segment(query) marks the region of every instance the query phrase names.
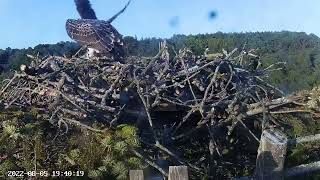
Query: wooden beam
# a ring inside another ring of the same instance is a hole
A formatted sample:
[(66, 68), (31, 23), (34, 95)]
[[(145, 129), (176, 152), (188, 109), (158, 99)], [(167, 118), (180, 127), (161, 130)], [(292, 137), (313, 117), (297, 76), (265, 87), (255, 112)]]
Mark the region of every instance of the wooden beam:
[(187, 180), (189, 179), (188, 174), (188, 170), (187, 166), (169, 166), (169, 173), (168, 180)]
[(256, 163), (255, 178), (258, 180), (264, 180), (268, 179), (277, 180), (281, 180), (283, 179), (283, 175), (284, 163), (286, 155), (287, 149), (287, 143), (288, 141), (286, 135), (281, 132), (282, 131), (268, 129), (270, 130), (264, 130), (261, 136), (259, 149), (258, 150), (258, 154)]
[(130, 170), (129, 174), (130, 180), (144, 180), (144, 177), (143, 170)]

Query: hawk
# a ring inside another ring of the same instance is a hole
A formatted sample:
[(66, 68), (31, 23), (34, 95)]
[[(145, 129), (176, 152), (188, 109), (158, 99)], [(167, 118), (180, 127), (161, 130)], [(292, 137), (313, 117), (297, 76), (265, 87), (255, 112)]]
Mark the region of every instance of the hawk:
[(68, 19), (66, 22), (66, 30), (69, 37), (79, 43), (80, 45), (88, 47), (89, 56), (92, 56), (92, 53), (107, 54), (112, 54), (120, 61), (123, 57), (123, 42), (122, 35), (111, 25), (112, 21), (116, 19), (121, 13), (123, 13), (130, 3), (131, 0), (128, 2), (124, 8), (108, 20), (98, 20), (94, 11), (91, 7), (89, 0), (75, 0), (77, 10), (81, 17), (81, 19)]

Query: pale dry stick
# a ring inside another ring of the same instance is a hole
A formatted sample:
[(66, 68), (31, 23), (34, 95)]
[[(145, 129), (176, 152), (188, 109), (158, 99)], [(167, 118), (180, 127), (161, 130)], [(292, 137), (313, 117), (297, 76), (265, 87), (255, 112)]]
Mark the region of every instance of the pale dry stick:
[(215, 94), (213, 94), (214, 88), (211, 88), (211, 91), (209, 96), (208, 99), (213, 99), (211, 98), (215, 95), (218, 95), (222, 93), (226, 92), (227, 89), (233, 78), (233, 76), (234, 72), (232, 67), (229, 63), (228, 65), (230, 72), (230, 76), (227, 83), (222, 91), (219, 92)]
[(137, 92), (144, 106), (144, 108), (146, 112), (151, 131), (156, 142), (157, 143), (159, 143), (159, 141), (154, 130), (154, 128), (151, 116), (149, 111), (149, 107), (148, 107), (146, 102), (143, 96), (141, 91), (139, 82), (136, 76), (136, 69), (133, 74), (134, 76), (134, 83), (136, 84)]
[[(274, 100), (270, 102), (266, 102), (265, 106), (270, 110), (274, 109), (278, 107), (292, 103), (295, 101), (296, 101), (297, 97), (285, 98), (284, 97), (282, 98), (274, 99)], [(264, 109), (263, 107), (259, 107), (261, 106), (261, 102), (256, 102), (258, 103), (255, 103), (247, 105), (247, 112), (245, 112), (245, 116), (247, 117), (263, 113)], [(302, 112), (310, 113), (311, 111), (304, 110), (300, 110)], [(270, 114), (280, 114), (282, 113), (276, 112), (270, 112)], [(289, 112), (282, 112), (285, 113), (295, 113), (291, 111), (287, 111)], [(318, 114), (314, 114), (317, 115), (318, 117)], [(295, 109), (294, 111), (296, 111)], [(299, 112), (299, 110), (297, 111)]]
[(243, 66), (243, 59), (246, 54), (246, 50), (245, 52), (244, 47), (241, 52), (240, 52), (238, 56), (234, 57), (235, 61), (236, 59), (237, 64), (240, 64), (238, 65)]
[(200, 111), (202, 111), (205, 101), (209, 91), (213, 84), (216, 80), (218, 72), (222, 63), (222, 61), (216, 68), (214, 74), (214, 75), (211, 80), (208, 86), (207, 87), (201, 103), (200, 102), (199, 106), (195, 106), (197, 107), (191, 109), (188, 113), (178, 125), (175, 129), (174, 133), (176, 133), (178, 129), (182, 126), (182, 124), (186, 122), (187, 120), (191, 115), (191, 114), (195, 112), (197, 108)]
[(124, 105), (120, 108), (118, 112), (112, 120), (110, 121), (109, 125), (110, 129), (113, 125), (119, 118), (123, 109), (126, 107), (126, 104)]
[(202, 109), (204, 105), (206, 99), (208, 95), (210, 88), (212, 88), (213, 83), (215, 82), (217, 77), (218, 73), (223, 61), (216, 67), (214, 74), (214, 76), (212, 77), (210, 82), (206, 89), (202, 100), (200, 104), (200, 108)]
[(230, 77), (223, 91), (226, 91), (233, 78), (234, 71), (233, 70), (231, 65), (229, 63), (228, 65), (230, 72)]
[(188, 112), (183, 118), (181, 122), (178, 124), (173, 132), (173, 134), (176, 134), (179, 129), (188, 119), (192, 114), (193, 113), (196, 111), (197, 107), (193, 107), (195, 108), (191, 108)]
[(157, 93), (155, 98), (152, 104), (151, 103), (151, 108), (154, 108), (160, 104), (160, 97), (159, 93)]
[[(43, 85), (39, 85), (42, 87), (46, 89), (52, 91), (50, 92), (55, 92), (59, 94), (66, 100), (72, 104), (80, 110), (84, 112), (86, 112), (86, 110), (81, 107), (71, 100), (68, 96), (69, 95), (64, 94), (62, 91), (48, 87), (47, 87)], [(38, 94), (41, 92), (35, 91), (34, 92)]]
[[(56, 87), (56, 90), (59, 91), (60, 91), (64, 84), (65, 84), (66, 76), (67, 75), (63, 75), (59, 81)], [(58, 94), (55, 98), (54, 102), (51, 104), (50, 104), (48, 108), (50, 109), (55, 108), (55, 107), (59, 102), (61, 98), (60, 94), (59, 96)]]
[(263, 70), (263, 71), (267, 71), (273, 67), (277, 65), (284, 64), (286, 64), (286, 62), (279, 62), (272, 64), (266, 68), (264, 69)]
[(23, 95), (25, 95), (23, 94), (27, 91), (26, 90), (22, 90), (19, 94), (20, 95), (16, 94), (16, 96), (12, 101), (7, 104), (6, 103), (5, 109), (7, 109), (17, 100)]
[(96, 98), (101, 99), (103, 98), (103, 94), (97, 94), (91, 91), (96, 91), (94, 90), (90, 87), (83, 86), (81, 85), (76, 86), (81, 90), (86, 91), (84, 92), (90, 93), (90, 95)]
[(272, 114), (282, 114), (297, 113), (309, 113), (316, 116), (316, 117), (320, 117), (320, 113), (316, 113), (310, 110), (298, 109), (292, 109), (294, 110), (289, 110), (277, 111), (273, 111), (269, 113)]
[(269, 72), (270, 74), (270, 72), (283, 70), (283, 68), (278, 68), (274, 69), (268, 70), (266, 71)]
[[(213, 151), (215, 150), (213, 150), (214, 148), (219, 156), (220, 157), (222, 157), (222, 155), (218, 148), (218, 146), (215, 140), (214, 141), (214, 136), (211, 129), (209, 125), (207, 123), (207, 127), (209, 134), (209, 139), (210, 137), (209, 144), (209, 148), (210, 156), (213, 156)], [(212, 123), (211, 126), (213, 126)]]
[(74, 116), (78, 118), (83, 118), (87, 117), (87, 114), (79, 112), (80, 111), (76, 111), (60, 107), (59, 109), (64, 113), (67, 114)]
[(258, 76), (254, 76), (256, 79), (263, 83), (267, 86), (271, 88), (276, 90), (277, 91), (281, 94), (284, 95), (285, 93), (278, 88), (277, 88), (270, 84), (264, 81), (259, 77)]
[(192, 168), (200, 172), (201, 170), (202, 169), (190, 163), (185, 161), (180, 158), (174, 153), (167, 148), (160, 144), (161, 143), (156, 143), (155, 146), (165, 152), (169, 155), (176, 159), (179, 163), (186, 165), (187, 165)]
[(102, 97), (101, 104), (101, 105), (105, 106), (106, 104), (106, 99), (108, 96), (114, 89), (116, 85), (120, 80), (122, 78), (122, 74), (124, 73), (127, 68), (125, 67), (123, 67), (120, 72), (120, 73), (117, 78), (111, 85), (108, 90), (107, 89)]
[[(198, 99), (200, 98), (193, 100), (188, 100), (184, 101), (184, 104), (195, 104), (197, 105), (191, 105), (191, 107), (196, 107), (194, 108), (198, 107), (200, 107), (195, 103), (200, 101), (203, 99)], [(189, 107), (190, 107), (190, 106), (189, 105)], [(198, 108), (198, 109), (199, 109), (200, 108)]]
[(162, 168), (157, 164), (155, 163), (151, 160), (150, 160), (136, 150), (132, 149), (131, 150), (135, 155), (143, 160), (151, 166), (158, 170), (160, 172), (166, 177), (168, 177), (168, 173)]
[(157, 76), (157, 81), (160, 81), (162, 77), (167, 71), (168, 69), (169, 71), (170, 63), (169, 53), (167, 47), (167, 43), (165, 42), (162, 48), (164, 49), (163, 54), (164, 52), (166, 57), (165, 61), (165, 65), (162, 71), (160, 71), (160, 73), (158, 77)]
[[(73, 96), (69, 94), (64, 94), (62, 91), (45, 86), (41, 85), (41, 87), (52, 92), (56, 92), (61, 95), (61, 96), (72, 104), (76, 107), (82, 111), (86, 113), (87, 111), (81, 107), (73, 101), (70, 99), (73, 99), (78, 102), (84, 103), (88, 103), (102, 109), (106, 110), (110, 112), (113, 112), (117, 109), (107, 106), (103, 106), (99, 104), (98, 104), (94, 101), (85, 100), (78, 97)], [(36, 91), (32, 91), (38, 94), (41, 92)]]
[(257, 142), (261, 142), (260, 141), (255, 135), (244, 123), (241, 119), (238, 119), (238, 120), (243, 126), (244, 127), (248, 130), (249, 133), (253, 136), (256, 141), (257, 139)]
[[(194, 106), (189, 106), (185, 104), (181, 101), (179, 99), (175, 99), (176, 101), (168, 99), (167, 97), (159, 97), (160, 100), (163, 100), (168, 102), (174, 104), (182, 106), (184, 106), (192, 108)], [(180, 102), (177, 102), (178, 101)]]
[(54, 122), (54, 118), (57, 114), (60, 109), (60, 107), (57, 107), (52, 114), (49, 120), (50, 123), (53, 123)]
[(58, 124), (59, 130), (61, 127), (62, 122), (64, 124), (66, 129), (64, 133), (62, 134), (67, 134), (69, 129), (69, 128), (68, 124), (64, 121), (64, 118), (63, 120), (60, 116), (58, 122)]
[[(296, 102), (296, 101), (301, 100), (302, 97), (298, 96), (286, 96), (288, 97), (283, 97), (271, 100), (272, 101), (266, 102), (266, 106), (268, 106), (270, 108), (278, 107), (284, 105)], [(247, 105), (247, 109), (252, 109), (257, 108), (263, 104), (260, 102), (256, 102), (258, 103), (254, 103)]]
[[(13, 86), (13, 89), (12, 89), (5, 95), (7, 99), (16, 98), (18, 91), (20, 87), (19, 83), (20, 85), (21, 80), (19, 80), (18, 83)], [(18, 95), (20, 95), (19, 93)]]
[(277, 126), (280, 126), (280, 123), (276, 121), (278, 120), (274, 119), (276, 118), (274, 117), (270, 114), (269, 116), (269, 120)]
[(78, 79), (81, 85), (85, 88), (89, 90), (90, 89), (86, 87), (86, 86), (81, 78), (82, 77), (77, 76)]
[(178, 155), (177, 155), (161, 144), (159, 142), (155, 144), (151, 144), (147, 142), (142, 140), (141, 138), (140, 140), (141, 142), (149, 146), (155, 147), (159, 149), (172, 157), (177, 160), (180, 164), (187, 165), (192, 168), (200, 172), (201, 170), (202, 169), (196, 166), (191, 164), (192, 163), (187, 162), (184, 160), (178, 157)]
[(196, 97), (191, 84), (189, 77), (189, 73), (186, 66), (184, 61), (183, 58), (180, 58), (181, 63), (186, 73), (186, 76), (189, 88), (192, 94), (196, 104), (198, 104), (196, 100)]
[(242, 66), (243, 60), (244, 55), (246, 54), (245, 49), (247, 45), (247, 42), (244, 43), (246, 44), (244, 44), (240, 53), (239, 56), (235, 57), (235, 59), (238, 59), (238, 63)]
[(18, 74), (15, 73), (13, 78), (7, 83), (5, 87), (1, 90), (0, 95), (0, 96), (8, 89), (6, 88), (10, 88), (9, 87), (14, 80), (18, 77), (19, 77)]
[(86, 46), (81, 46), (81, 48), (71, 57), (76, 58), (78, 56), (81, 51), (87, 48)]
[(79, 121), (72, 119), (64, 117), (63, 119), (70, 123), (81, 127), (85, 129), (87, 129), (94, 132), (103, 133), (107, 131), (109, 129), (103, 129), (103, 130), (92, 128), (92, 127), (82, 123)]
[(161, 48), (157, 55), (151, 58), (144, 58), (147, 59), (151, 59), (151, 60), (148, 64), (144, 70), (141, 75), (145, 75), (145, 74), (151, 67), (155, 62), (161, 55), (164, 50), (164, 48)]
[[(198, 72), (203, 69), (211, 65), (217, 64), (217, 61), (212, 61), (208, 63), (207, 63), (204, 65), (200, 67), (197, 66), (189, 68), (188, 70), (187, 68), (187, 72), (190, 74), (197, 72)], [(185, 75), (186, 71), (184, 70), (182, 70), (176, 73), (178, 74), (172, 77), (173, 78), (175, 79), (180, 77), (182, 76), (185, 76), (186, 74)]]
[(173, 137), (172, 136), (172, 140), (180, 140), (184, 138), (189, 136), (201, 128), (203, 128), (203, 125), (205, 124), (200, 124), (202, 125), (198, 125), (190, 130), (186, 132)]
[(260, 103), (259, 99), (253, 95), (249, 92), (245, 92), (248, 97), (249, 98), (250, 98), (256, 103)]
[(101, 93), (104, 93), (106, 91), (103, 89), (92, 87), (88, 87), (84, 85), (78, 85), (78, 89), (79, 88), (87, 92), (91, 92), (92, 94), (92, 90), (93, 91)]
[[(261, 86), (256, 84), (257, 85), (250, 85), (250, 89), (252, 87), (256, 87), (260, 89), (264, 92), (265, 96), (266, 99), (268, 97), (268, 93), (266, 89)], [(257, 96), (260, 101), (261, 99), (261, 98), (258, 94)], [(257, 91), (254, 92), (257, 93)]]
[[(29, 91), (28, 94), (29, 95), (28, 98), (28, 103), (31, 104), (32, 100), (32, 95), (30, 90), (27, 90)], [(31, 89), (32, 84), (30, 83), (32, 82), (28, 82), (29, 85), (28, 88)]]
[(86, 112), (86, 110), (81, 107), (71, 100), (68, 96), (64, 94), (60, 91), (57, 92), (61, 95), (61, 96), (72, 104), (80, 110), (84, 112)]
[(238, 49), (239, 48), (237, 48), (233, 49), (230, 53), (228, 53), (224, 59), (224, 60), (228, 60)]

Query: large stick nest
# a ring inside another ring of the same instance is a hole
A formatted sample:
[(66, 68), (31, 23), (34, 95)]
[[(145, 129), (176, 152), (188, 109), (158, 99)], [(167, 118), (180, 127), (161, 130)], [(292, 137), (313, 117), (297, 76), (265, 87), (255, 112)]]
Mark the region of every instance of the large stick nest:
[[(174, 159), (176, 163), (189, 165), (194, 171), (205, 172), (198, 159), (184, 159), (173, 144), (191, 135), (196, 134), (198, 130), (205, 129), (209, 146), (208, 151), (212, 156), (214, 151), (219, 152), (218, 138), (215, 132), (216, 127), (223, 127), (227, 129), (225, 136), (230, 135), (238, 124), (245, 127), (244, 121), (249, 117), (260, 115), (262, 127), (266, 129), (265, 115), (278, 112), (271, 111), (287, 105), (294, 105), (295, 109), (284, 109), (288, 112), (300, 111), (315, 112), (310, 110), (305, 110), (306, 104), (300, 103), (306, 101), (306, 96), (290, 96), (282, 99), (281, 91), (264, 81), (269, 71), (280, 70), (281, 63), (274, 64), (264, 68), (261, 67), (259, 56), (254, 54), (254, 50), (248, 51), (243, 50), (238, 53), (237, 49), (230, 52), (223, 51), (223, 54), (205, 54), (201, 56), (195, 56), (190, 50), (186, 48), (176, 52), (164, 42), (160, 45), (158, 54), (154, 57), (128, 57), (125, 64), (113, 62), (111, 58), (86, 58), (76, 55), (70, 58), (52, 56), (44, 58), (29, 56), (33, 62), (28, 66), (22, 65), (22, 71), (15, 72), (13, 78), (3, 81), (0, 91), (1, 101), (6, 107), (17, 106), (24, 108), (32, 106), (48, 114), (48, 119), (51, 123), (68, 130), (70, 124), (98, 132), (102, 132), (119, 124), (127, 123), (134, 124), (139, 128), (141, 141), (144, 145), (162, 152)], [(166, 171), (156, 164), (155, 160), (148, 163), (166, 175)], [(255, 135), (248, 129), (249, 133), (257, 139)], [(133, 151), (139, 156), (142, 155), (137, 151)], [(169, 115), (170, 113), (172, 121), (168, 121)]]

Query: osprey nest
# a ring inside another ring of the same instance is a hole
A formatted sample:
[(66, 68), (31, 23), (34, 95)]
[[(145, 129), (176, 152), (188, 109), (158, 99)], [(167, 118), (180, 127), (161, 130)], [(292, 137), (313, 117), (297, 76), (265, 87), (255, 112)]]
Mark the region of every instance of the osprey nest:
[[(201, 56), (195, 56), (187, 47), (176, 52), (164, 41), (159, 47), (159, 53), (153, 57), (127, 57), (124, 64), (118, 63), (107, 57), (86, 59), (77, 54), (71, 58), (51, 56), (44, 58), (29, 56), (32, 60), (31, 66), (22, 65), (20, 72), (15, 72), (12, 78), (3, 81), (0, 87), (0, 101), (6, 107), (36, 108), (44, 113), (52, 124), (66, 131), (78, 127), (101, 133), (120, 124), (131, 124), (137, 126), (141, 143), (144, 147), (149, 147), (149, 151), (145, 151), (151, 159), (151, 154), (159, 151), (167, 155), (171, 161), (189, 166), (194, 171), (205, 173), (206, 167), (201, 166), (201, 161), (207, 161), (200, 156), (188, 159), (182, 149), (176, 146), (190, 137), (196, 142), (207, 144), (210, 154), (223, 150), (220, 139), (227, 139), (237, 126), (244, 128), (253, 139), (257, 138), (248, 120), (253, 117), (260, 127), (265, 128), (280, 125), (268, 116), (273, 114), (291, 112), (306, 112), (315, 115), (314, 111), (309, 110), (307, 100), (309, 96), (294, 95), (283, 97), (281, 91), (264, 81), (269, 71), (279, 70), (283, 64), (279, 63), (262, 68), (259, 57), (254, 54), (254, 50), (237, 52), (237, 49), (219, 54), (205, 54)], [(166, 171), (159, 166), (155, 160), (146, 161), (165, 175)]]

